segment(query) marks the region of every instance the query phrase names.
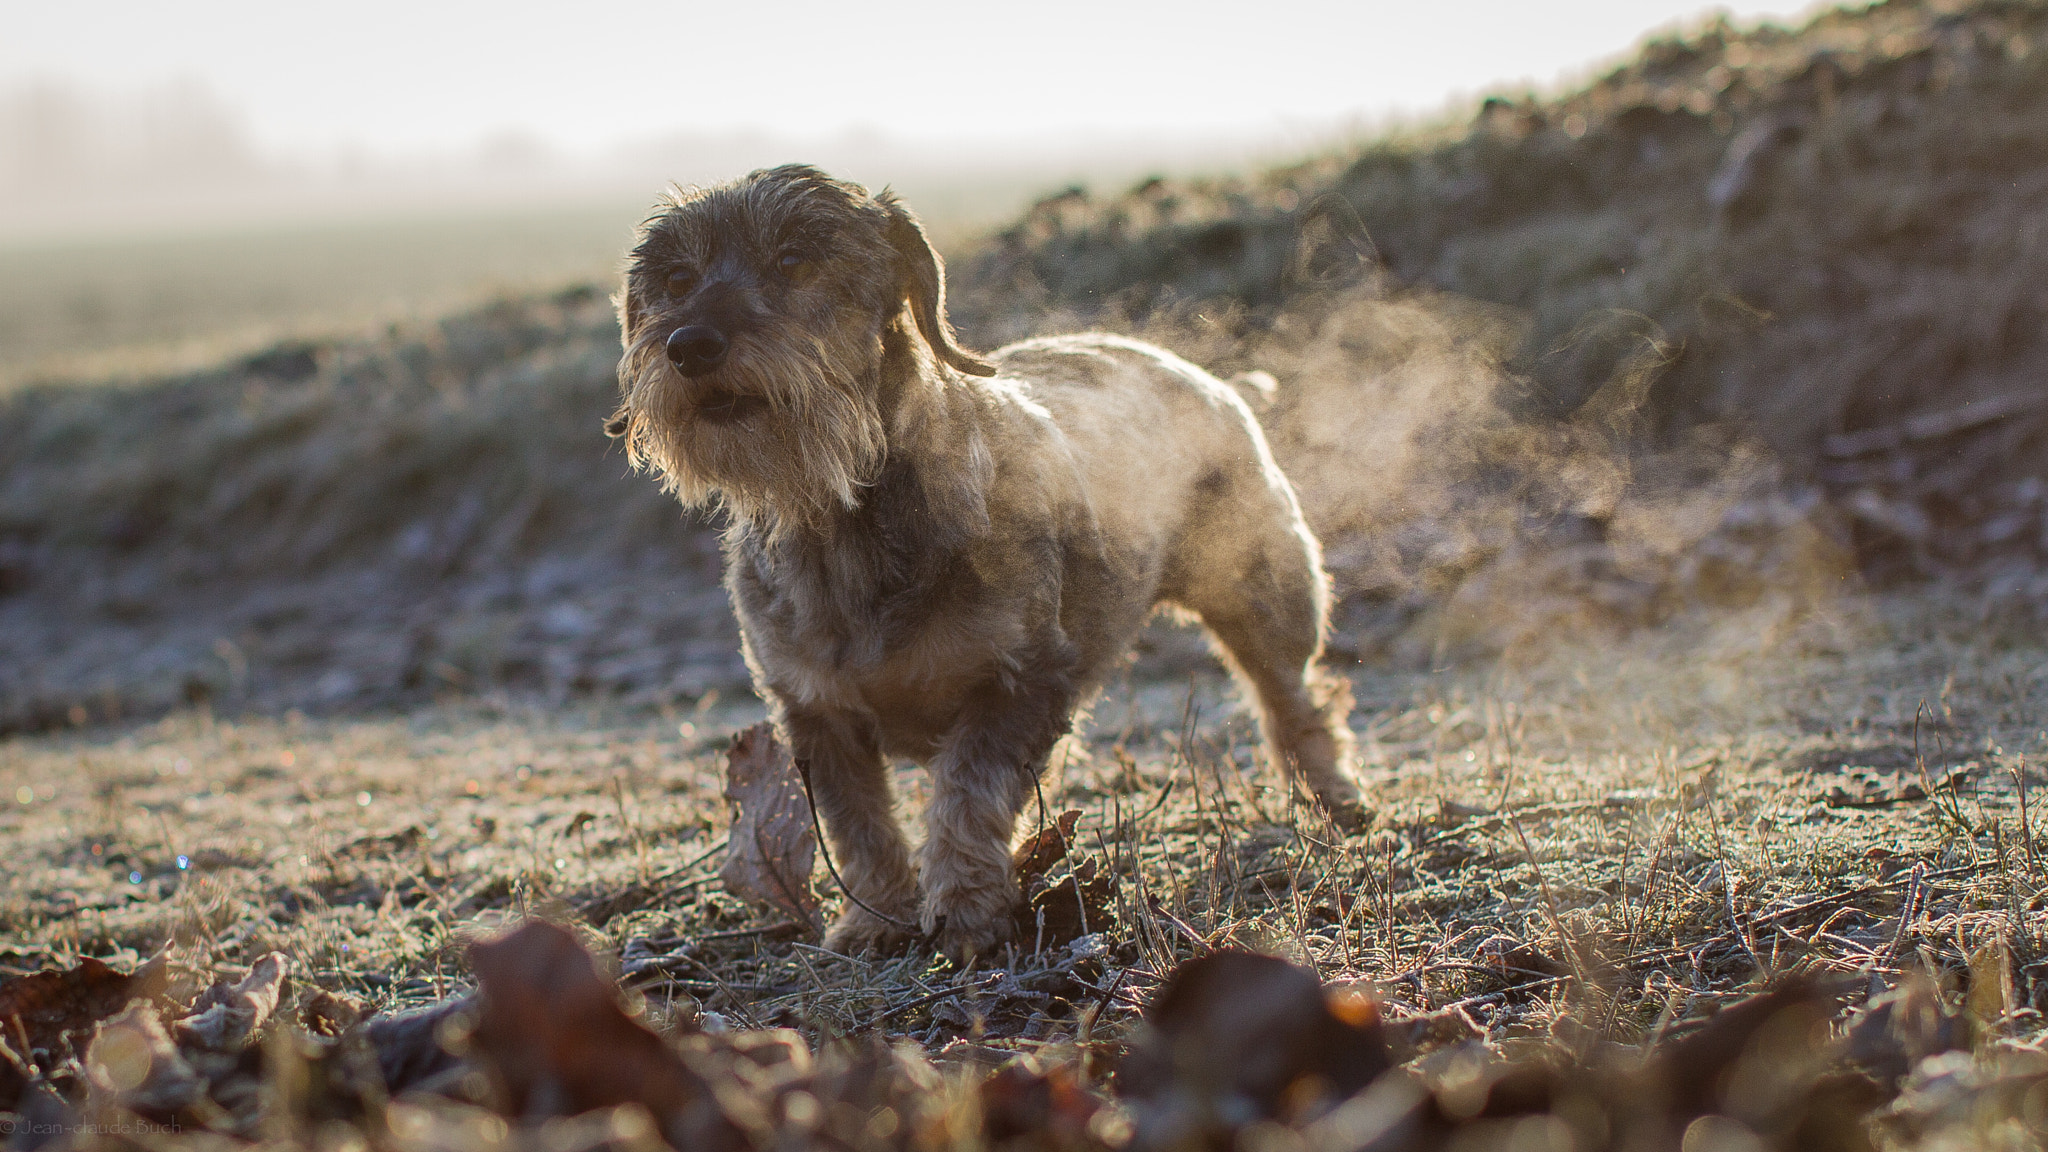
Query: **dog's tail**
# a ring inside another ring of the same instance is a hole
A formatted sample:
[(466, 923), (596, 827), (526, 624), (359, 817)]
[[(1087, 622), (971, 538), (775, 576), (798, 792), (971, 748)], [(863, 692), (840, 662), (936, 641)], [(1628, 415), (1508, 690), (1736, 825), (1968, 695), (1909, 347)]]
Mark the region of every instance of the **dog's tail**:
[(1274, 376), (1262, 370), (1250, 370), (1233, 376), (1226, 381), (1237, 391), (1254, 413), (1262, 413), (1271, 407), (1277, 394), (1278, 382)]

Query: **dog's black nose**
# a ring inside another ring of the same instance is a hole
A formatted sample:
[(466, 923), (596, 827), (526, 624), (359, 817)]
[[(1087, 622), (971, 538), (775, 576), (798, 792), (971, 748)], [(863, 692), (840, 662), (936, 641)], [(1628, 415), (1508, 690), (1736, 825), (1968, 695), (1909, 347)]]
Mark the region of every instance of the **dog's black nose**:
[(728, 341), (720, 331), (707, 325), (690, 325), (675, 330), (666, 342), (666, 353), (673, 365), (686, 377), (700, 376), (716, 368), (724, 359), (728, 350)]

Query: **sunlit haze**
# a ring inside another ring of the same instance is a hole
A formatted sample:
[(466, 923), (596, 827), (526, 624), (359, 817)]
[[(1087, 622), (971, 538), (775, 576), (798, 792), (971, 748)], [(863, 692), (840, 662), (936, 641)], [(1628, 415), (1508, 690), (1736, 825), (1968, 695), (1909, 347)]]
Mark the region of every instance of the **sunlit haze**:
[[(886, 3), (669, 4), (622, 0), (566, 5), (368, 0), (338, 8), (257, 0), (114, 0), (89, 6), (10, 2), (0, 46), (0, 80), (9, 87), (49, 81), (129, 93), (184, 80), (204, 85), (237, 111), (264, 148), (310, 156), (344, 148), (386, 153), (471, 147), (495, 135), (522, 134), (553, 148), (587, 150), (669, 132), (750, 129), (793, 135), (852, 129), (917, 140), (1016, 137), (1084, 132), (1313, 130), (1350, 117), (1432, 109), (1451, 95), (1556, 78), (1623, 51), (1651, 29), (1703, 16), (1698, 0), (1467, 0), (1443, 3), (1293, 1), (1261, 5), (1184, 0), (1172, 4), (1054, 0), (1028, 5), (968, 5), (921, 0)], [(1731, 9), (1737, 19), (1797, 14), (1808, 0), (1750, 0)]]
[[(1291, 0), (1256, 7), (1202, 0), (1150, 4), (1070, 0), (1003, 6), (903, 0), (890, 4), (684, 4), (607, 0), (572, 6), (368, 0), (342, 7), (239, 0), (68, 5), (6, 0), (0, 48), (0, 235), (142, 226), (154, 220), (322, 215), (338, 207), (635, 198), (663, 179), (706, 180), (798, 155), (865, 177), (933, 188), (932, 173), (993, 187), (1280, 160), (1489, 92), (1555, 88), (1618, 58), (1647, 35), (1709, 18), (1699, 0), (1469, 0), (1433, 4)], [(1737, 21), (1794, 18), (1810, 0), (1747, 0), (1726, 12)]]

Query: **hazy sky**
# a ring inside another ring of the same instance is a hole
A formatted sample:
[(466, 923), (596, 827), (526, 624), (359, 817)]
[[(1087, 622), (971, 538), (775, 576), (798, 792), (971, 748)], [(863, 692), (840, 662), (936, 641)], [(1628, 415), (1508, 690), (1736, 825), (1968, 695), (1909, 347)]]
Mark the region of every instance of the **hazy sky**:
[[(197, 79), (247, 116), (247, 127), (263, 148), (319, 157), (347, 147), (384, 155), (468, 148), (496, 133), (529, 133), (555, 147), (579, 152), (670, 132), (748, 129), (808, 135), (865, 127), (901, 140), (1207, 131), (1320, 134), (1344, 119), (1433, 110), (1448, 99), (1525, 81), (1545, 85), (1626, 50), (1647, 31), (1704, 15), (1697, 0), (1272, 0), (1268, 2), (1046, 0), (1022, 6), (931, 0), (853, 3), (745, 0), (711, 3), (596, 0), (550, 6), (506, 0), (364, 0), (318, 5), (295, 0), (0, 0), (0, 89), (48, 79), (118, 93)], [(1807, 0), (1739, 0), (1729, 8), (1737, 19), (1793, 16), (1814, 6)]]

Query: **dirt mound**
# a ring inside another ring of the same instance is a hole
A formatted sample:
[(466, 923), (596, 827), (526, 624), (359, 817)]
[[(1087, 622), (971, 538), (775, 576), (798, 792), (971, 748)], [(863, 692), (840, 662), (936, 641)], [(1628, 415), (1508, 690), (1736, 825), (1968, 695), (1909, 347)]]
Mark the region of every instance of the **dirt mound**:
[(1327, 157), (1249, 179), (1147, 184), (1104, 201), (1076, 189), (1047, 200), (955, 271), (974, 331), (990, 340), (1035, 328), (1044, 316), (1098, 320), (1205, 317), (1255, 335), (1331, 284), (1383, 280), (1511, 306), (1526, 326), (1508, 350), (1508, 407), (1528, 420), (1565, 416), (1581, 407), (1651, 340), (1665, 359), (1644, 399), (1649, 430), (1669, 441), (1706, 422), (1731, 423), (1769, 445), (1792, 481), (1815, 484), (1842, 515), (1842, 533), (1868, 572), (1882, 576), (2002, 562), (2035, 563), (2048, 553), (2048, 338), (2041, 323), (2048, 264), (2038, 225), (2048, 208), (2048, 7), (1987, 0), (1976, 3), (1891, 3), (1823, 15), (1799, 31), (1712, 25), (1689, 37), (1661, 40), (1583, 90), (1555, 100), (1489, 99), (1468, 126), (1382, 141), (1353, 156)]
[(281, 348), (209, 374), (127, 389), (56, 388), (11, 396), (0, 412), (0, 731), (58, 725), (207, 701), (232, 708), (355, 708), (484, 688), (667, 699), (745, 683), (718, 578), (715, 540), (613, 454), (599, 429), (613, 402), (617, 330), (601, 294), (580, 288), (548, 298), (511, 302), (353, 345)]

